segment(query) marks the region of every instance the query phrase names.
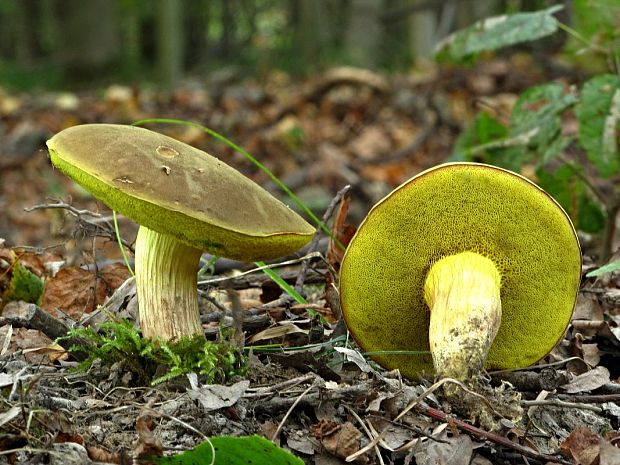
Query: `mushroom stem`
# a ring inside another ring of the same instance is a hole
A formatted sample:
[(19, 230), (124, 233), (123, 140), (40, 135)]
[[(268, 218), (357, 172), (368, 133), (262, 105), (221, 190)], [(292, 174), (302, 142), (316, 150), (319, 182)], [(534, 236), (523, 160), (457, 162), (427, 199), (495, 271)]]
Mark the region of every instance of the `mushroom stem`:
[(161, 234), (141, 225), (137, 235), (135, 251), (135, 270), (141, 328), (144, 338), (153, 338), (158, 336), (165, 340), (172, 340), (184, 336), (199, 334), (203, 332), (199, 316), (197, 293), (197, 269), (201, 254), (200, 250), (186, 245), (169, 235)]
[(427, 276), (424, 287), (424, 298), (430, 310), (429, 343), (435, 369), (438, 376), (464, 380), (479, 372), (483, 367), (487, 354), (500, 326), (501, 316), (500, 286), (501, 276), (493, 262), (489, 259), (473, 252), (465, 252), (445, 257), (433, 264)]

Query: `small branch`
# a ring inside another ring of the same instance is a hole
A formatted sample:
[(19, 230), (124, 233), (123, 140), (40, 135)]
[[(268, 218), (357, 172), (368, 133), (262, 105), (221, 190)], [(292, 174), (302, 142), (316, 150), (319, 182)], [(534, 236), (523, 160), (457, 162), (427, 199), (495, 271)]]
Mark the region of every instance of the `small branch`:
[(447, 422), (462, 431), (477, 439), (489, 441), (504, 447), (514, 450), (523, 456), (544, 462), (549, 462), (558, 463), (564, 465), (570, 465), (573, 463), (553, 455), (540, 453), (534, 450), (516, 443), (505, 437), (495, 433), (483, 430), (461, 420), (448, 415), (441, 411), (428, 406), (424, 404), (420, 404), (415, 407), (419, 412), (432, 418), (440, 421)]
[[(323, 224), (327, 224), (327, 223), (333, 214), (336, 207), (350, 191), (351, 185), (347, 185), (340, 190), (339, 190), (328, 206), (323, 216), (322, 220)], [(294, 287), (295, 291), (301, 293), (310, 265), (309, 259), (302, 262), (300, 271)], [(322, 228), (318, 227), (309, 247), (309, 252), (311, 253), (317, 250), (321, 234)]]
[(520, 402), (524, 407), (543, 406), (549, 406), (567, 408), (573, 408), (592, 411), (598, 413), (604, 412), (602, 408), (586, 404), (563, 401), (558, 399), (551, 399), (547, 400), (534, 400), (530, 401), (526, 400)]
[[(98, 213), (87, 210), (78, 209), (69, 204), (62, 201), (56, 201), (55, 203), (45, 204), (38, 204), (24, 209), (27, 213), (38, 210), (51, 209), (57, 209), (64, 210), (77, 219), (77, 226), (85, 236), (100, 237), (108, 238), (116, 242), (117, 239), (114, 227), (111, 223), (112, 217), (104, 216)], [(133, 244), (121, 239), (122, 245), (134, 254)], [(77, 231), (73, 231), (75, 236)]]

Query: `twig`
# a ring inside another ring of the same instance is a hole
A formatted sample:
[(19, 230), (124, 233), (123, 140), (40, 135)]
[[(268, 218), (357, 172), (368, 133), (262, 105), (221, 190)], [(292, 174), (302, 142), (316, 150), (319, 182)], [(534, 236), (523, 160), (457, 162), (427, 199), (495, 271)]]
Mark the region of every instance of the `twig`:
[[(78, 209), (69, 204), (59, 200), (54, 203), (44, 204), (39, 204), (23, 209), (27, 212), (44, 209), (63, 209), (76, 218), (78, 226), (84, 231), (85, 235), (96, 237), (105, 237), (117, 241), (115, 230), (111, 223), (112, 216), (104, 216), (99, 213), (93, 212), (88, 210)], [(122, 244), (129, 250), (134, 253), (133, 245), (125, 240), (121, 240)]]
[(486, 440), (507, 448), (514, 450), (523, 456), (542, 461), (557, 463), (564, 465), (570, 465), (573, 463), (552, 455), (541, 453), (529, 448), (516, 443), (505, 437), (495, 433), (483, 430), (461, 420), (450, 416), (441, 411), (424, 404), (420, 404), (416, 406), (416, 410), (434, 419), (445, 422), (448, 422), (460, 430), (479, 440)]
[[(275, 392), (282, 392), (284, 389), (291, 388), (299, 384), (315, 379), (317, 377), (313, 372), (308, 374), (304, 375), (281, 382), (273, 385), (254, 388), (248, 388), (242, 397), (248, 398), (264, 396), (273, 394)], [(254, 392), (247, 392), (252, 391)]]
[(580, 403), (570, 402), (565, 401), (557, 399), (551, 399), (547, 400), (533, 400), (529, 401), (527, 400), (521, 401), (521, 405), (525, 407), (540, 406), (552, 406), (566, 408), (573, 408), (587, 410), (599, 413), (603, 412), (602, 408), (590, 405)]
[(314, 382), (305, 390), (299, 395), (295, 401), (291, 406), (279, 424), (271, 439), (274, 443), (275, 442), (280, 433), (281, 430), (284, 424), (292, 412), (301, 400), (309, 391), (317, 386), (317, 378), (315, 378)]
[[(362, 427), (371, 441), (373, 440), (373, 435), (369, 429), (363, 421), (355, 411), (347, 405), (343, 403), (343, 405)], [(378, 459), (381, 465), (384, 465), (384, 462), (380, 452), (379, 447), (375, 444), (374, 449)]]
[[(339, 190), (328, 206), (322, 218), (322, 223), (326, 224), (333, 214), (336, 207), (348, 193), (351, 189), (351, 185), (347, 185), (340, 190)], [(302, 263), (301, 268), (294, 286), (295, 291), (301, 293), (310, 264), (310, 260), (304, 260)], [(322, 232), (322, 227), (318, 227), (309, 246), (309, 252), (316, 252)]]
[(208, 285), (236, 279), (242, 276), (248, 275), (264, 269), (278, 268), (279, 267), (298, 263), (308, 259), (321, 256), (320, 252), (313, 252), (306, 255), (302, 257), (277, 263), (269, 264), (263, 266), (257, 267), (234, 276), (226, 276), (214, 278), (198, 281), (198, 286)]
[(616, 402), (620, 402), (620, 394), (610, 394), (588, 395), (575, 395), (561, 394), (556, 397), (561, 400), (571, 402), (598, 403)]

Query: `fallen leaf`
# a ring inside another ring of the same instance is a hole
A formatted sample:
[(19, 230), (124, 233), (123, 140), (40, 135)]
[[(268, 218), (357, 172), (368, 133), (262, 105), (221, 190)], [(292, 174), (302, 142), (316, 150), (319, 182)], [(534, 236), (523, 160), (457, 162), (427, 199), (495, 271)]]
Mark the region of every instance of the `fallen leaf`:
[(107, 296), (111, 295), (113, 291), (122, 285), (129, 276), (129, 272), (123, 264), (115, 263), (102, 268), (97, 273), (78, 268), (63, 268), (52, 278), (47, 282), (41, 307), (53, 314), (59, 309), (73, 318), (78, 319), (85, 313), (90, 313), (99, 305), (103, 304)]
[(416, 460), (416, 465), (469, 465), (472, 458), (473, 450), (473, 443), (470, 437), (464, 434), (456, 436), (448, 436), (445, 429), (438, 438), (445, 442), (429, 441), (425, 446), (414, 451), (414, 456)]
[[(360, 448), (361, 433), (350, 421), (343, 424), (328, 420), (322, 420), (317, 424), (310, 426), (311, 433), (317, 438), (326, 451), (340, 458), (345, 458), (352, 454), (356, 453)], [(357, 458), (358, 462), (365, 457), (362, 456)]]
[(620, 464), (620, 449), (612, 444), (608, 441), (603, 438), (600, 442), (600, 446), (599, 465), (616, 465)]
[(351, 362), (358, 366), (363, 372), (368, 373), (372, 371), (372, 369), (365, 359), (359, 352), (352, 349), (347, 348), (343, 347), (334, 347), (334, 350), (344, 355), (347, 361)]
[(235, 404), (248, 388), (251, 383), (247, 380), (242, 380), (230, 386), (220, 385), (215, 384), (198, 386), (195, 380), (192, 383), (192, 377), (190, 377), (191, 388), (187, 390), (188, 395), (191, 399), (198, 400), (206, 411), (212, 411), (231, 406)]
[(610, 382), (610, 374), (608, 369), (602, 366), (599, 366), (576, 377), (570, 383), (560, 386), (568, 393), (578, 393), (591, 391), (600, 387)]
[(574, 461), (580, 465), (596, 465), (599, 455), (601, 437), (594, 433), (588, 428), (584, 426), (579, 426), (560, 444), (560, 449), (566, 456), (571, 457)]
[(288, 323), (268, 328), (256, 334), (249, 339), (248, 343), (253, 343), (262, 340), (266, 340), (276, 338), (280, 338), (286, 335), (290, 334), (299, 333), (308, 334), (309, 331), (298, 327), (297, 325), (291, 323)]

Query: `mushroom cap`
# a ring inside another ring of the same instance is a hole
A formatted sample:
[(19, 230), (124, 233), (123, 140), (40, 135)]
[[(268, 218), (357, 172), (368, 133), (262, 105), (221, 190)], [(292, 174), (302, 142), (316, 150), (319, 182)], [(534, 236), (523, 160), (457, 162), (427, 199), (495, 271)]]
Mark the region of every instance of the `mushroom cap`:
[(173, 236), (192, 247), (232, 259), (251, 261), (274, 258), (287, 254), (305, 245), (313, 235), (315, 229), (296, 213), (251, 180), (213, 156), (170, 137), (140, 127), (106, 124), (87, 124), (66, 128), (47, 141), (52, 163), (61, 171), (110, 207), (149, 229)]
[[(429, 351), (428, 333), (430, 314), (423, 295), (424, 282), (432, 263), (445, 256), (466, 251), (472, 251), (492, 259), (501, 274), (501, 290), (502, 316), (499, 331), (490, 349), (485, 366), (488, 370), (526, 367), (544, 357), (562, 338), (573, 311), (581, 277), (581, 255), (576, 233), (568, 216), (555, 200), (526, 178), (501, 168), (475, 163), (449, 163), (427, 170), (402, 184), (372, 208), (350, 243), (343, 260), (340, 275), (340, 295), (343, 314), (350, 332), (364, 351)], [(398, 368), (406, 378), (433, 373), (431, 353), (412, 355), (385, 354), (371, 356), (380, 364), (389, 369)]]

